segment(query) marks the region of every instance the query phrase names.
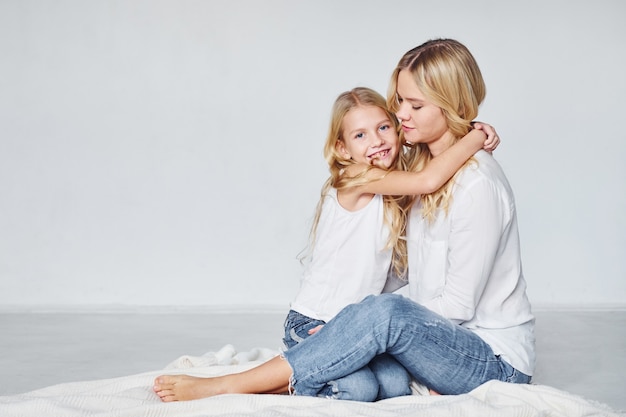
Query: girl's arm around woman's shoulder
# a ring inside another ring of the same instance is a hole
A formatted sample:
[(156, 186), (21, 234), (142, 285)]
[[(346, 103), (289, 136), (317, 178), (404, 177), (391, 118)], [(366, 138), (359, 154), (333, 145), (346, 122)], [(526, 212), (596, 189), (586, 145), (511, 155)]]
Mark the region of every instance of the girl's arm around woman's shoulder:
[[(355, 188), (354, 192), (365, 194), (402, 195), (413, 195), (428, 194), (437, 190), (447, 182), (467, 160), (483, 147), (487, 135), (481, 130), (473, 129), (463, 138), (439, 155), (431, 160), (421, 172), (387, 171), (377, 168), (370, 169), (365, 175), (371, 181)], [(363, 165), (356, 164), (345, 169), (348, 175), (355, 175), (367, 168)]]

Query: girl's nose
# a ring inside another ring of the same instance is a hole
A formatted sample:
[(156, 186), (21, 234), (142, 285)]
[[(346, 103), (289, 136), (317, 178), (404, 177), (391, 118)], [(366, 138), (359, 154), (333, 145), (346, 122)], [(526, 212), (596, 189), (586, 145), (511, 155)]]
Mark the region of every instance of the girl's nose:
[(381, 134), (377, 134), (376, 136), (375, 134), (373, 141), (372, 139), (371, 147), (375, 147), (374, 148), (382, 146), (384, 143), (384, 139), (379, 135)]

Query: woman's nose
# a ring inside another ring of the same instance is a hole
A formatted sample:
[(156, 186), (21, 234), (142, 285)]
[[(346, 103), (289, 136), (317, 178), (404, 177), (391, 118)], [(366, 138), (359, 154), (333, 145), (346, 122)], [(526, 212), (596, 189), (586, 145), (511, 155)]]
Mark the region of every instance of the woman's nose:
[(406, 106), (405, 106), (403, 102), (398, 108), (398, 109), (395, 114), (398, 119), (402, 121), (408, 120), (409, 116), (409, 114)]

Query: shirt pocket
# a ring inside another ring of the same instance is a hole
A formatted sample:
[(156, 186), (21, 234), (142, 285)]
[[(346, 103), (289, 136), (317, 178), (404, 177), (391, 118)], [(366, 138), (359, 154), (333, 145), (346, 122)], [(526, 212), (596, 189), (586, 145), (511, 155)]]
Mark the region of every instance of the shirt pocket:
[(447, 241), (427, 241), (422, 243), (421, 249), (419, 249), (418, 272), (415, 278), (417, 282), (416, 288), (417, 292), (416, 297), (422, 300), (429, 300), (439, 296), (443, 293), (446, 280), (447, 260)]

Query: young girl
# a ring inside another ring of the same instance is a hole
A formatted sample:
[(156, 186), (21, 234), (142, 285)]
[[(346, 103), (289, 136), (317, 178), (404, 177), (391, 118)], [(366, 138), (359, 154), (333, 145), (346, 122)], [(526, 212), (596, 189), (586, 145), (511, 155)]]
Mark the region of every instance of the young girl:
[[(395, 198), (380, 194), (415, 195), (433, 192), (443, 185), (469, 157), (484, 145), (493, 150), (498, 142), (497, 135), (485, 142), (485, 133), (473, 129), (465, 138), (435, 159), (420, 173), (391, 170), (401, 168), (399, 160), (402, 145), (398, 136), (399, 125), (396, 117), (388, 111), (384, 98), (372, 90), (365, 88), (356, 88), (340, 95), (334, 104), (329, 132), (324, 149), (324, 155), (329, 165), (331, 175), (323, 188), (312, 231), (312, 248), (300, 291), (294, 300), (285, 323), (285, 344), (288, 349), (308, 337), (313, 328), (328, 321), (347, 305), (358, 302), (370, 294), (380, 294), (385, 284), (390, 265), (397, 275), (403, 275), (406, 269), (405, 242), (401, 237), (404, 229), (404, 213)], [(345, 399), (367, 401), (409, 394), (409, 374), (389, 355), (379, 355), (367, 365), (344, 377), (331, 380), (317, 395)], [(156, 379), (154, 389), (164, 402), (198, 398), (220, 393), (219, 388), (207, 388), (203, 382), (210, 380), (185, 376), (161, 376)], [(288, 380), (285, 384), (263, 392), (286, 392)]]

